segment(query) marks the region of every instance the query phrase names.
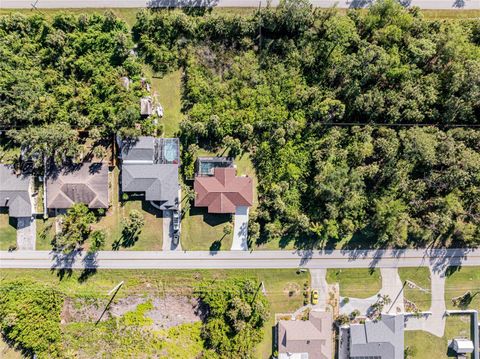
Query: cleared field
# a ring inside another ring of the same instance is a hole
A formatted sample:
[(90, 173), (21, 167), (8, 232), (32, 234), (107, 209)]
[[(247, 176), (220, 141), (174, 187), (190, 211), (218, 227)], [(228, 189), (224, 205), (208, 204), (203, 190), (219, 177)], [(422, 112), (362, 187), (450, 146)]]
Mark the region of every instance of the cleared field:
[(358, 298), (368, 298), (378, 293), (381, 288), (381, 277), (379, 269), (369, 270), (371, 269), (328, 269), (326, 278), (328, 283), (331, 284), (339, 283), (340, 296)]

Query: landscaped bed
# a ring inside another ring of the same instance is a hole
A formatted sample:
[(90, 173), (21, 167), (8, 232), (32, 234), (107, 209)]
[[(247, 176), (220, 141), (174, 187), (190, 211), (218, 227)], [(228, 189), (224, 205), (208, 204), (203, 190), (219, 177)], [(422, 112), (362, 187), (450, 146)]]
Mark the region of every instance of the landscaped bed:
[(409, 281), (416, 285), (406, 284), (404, 287), (404, 298), (411, 302), (413, 302), (419, 310), (426, 311), (430, 309), (431, 303), (431, 297), (430, 272), (428, 267), (420, 267), (418, 268), (399, 268), (398, 271), (402, 282)]
[(328, 269), (326, 278), (328, 283), (331, 284), (339, 283), (340, 296), (352, 298), (367, 298), (375, 295), (381, 290), (381, 277), (379, 269), (369, 270), (371, 269)]

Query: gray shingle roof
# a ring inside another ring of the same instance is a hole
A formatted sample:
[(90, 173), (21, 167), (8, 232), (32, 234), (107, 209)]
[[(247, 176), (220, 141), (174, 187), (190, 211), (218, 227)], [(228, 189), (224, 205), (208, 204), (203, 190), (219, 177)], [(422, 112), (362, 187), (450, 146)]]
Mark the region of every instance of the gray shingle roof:
[(8, 207), (10, 217), (30, 217), (32, 214), (32, 205), (29, 190), (31, 177), (27, 175), (23, 175), (17, 176), (8, 165), (0, 164), (0, 207)]
[(52, 171), (47, 179), (46, 186), (46, 198), (47, 208), (70, 208), (75, 203), (85, 203), (90, 208), (108, 208), (109, 204), (108, 168), (106, 164), (100, 163), (93, 163), (87, 162), (75, 168), (66, 168), (59, 171)]
[(150, 201), (156, 201), (160, 202), (161, 209), (166, 209), (177, 208), (178, 192), (179, 188), (178, 177), (178, 164), (131, 164), (127, 163), (122, 165), (122, 192), (145, 192), (145, 200)]
[(145, 163), (149, 162), (153, 163), (154, 159), (155, 147), (155, 138), (150, 136), (141, 136), (137, 138), (126, 139), (121, 142), (121, 157), (124, 162), (134, 162), (138, 161), (141, 163)]
[(368, 321), (363, 324), (352, 324), (350, 327), (350, 358), (365, 358), (372, 357), (384, 359), (403, 359), (404, 355), (404, 318), (403, 314), (397, 315), (391, 315), (383, 314), (380, 320), (376, 322)]

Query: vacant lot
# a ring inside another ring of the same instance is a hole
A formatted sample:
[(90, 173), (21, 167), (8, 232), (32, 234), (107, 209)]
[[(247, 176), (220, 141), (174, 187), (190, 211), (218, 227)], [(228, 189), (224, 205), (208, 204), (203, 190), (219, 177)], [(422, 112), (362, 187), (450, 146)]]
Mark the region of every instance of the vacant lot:
[[(195, 285), (203, 279), (214, 278), (219, 280), (231, 277), (254, 278), (264, 283), (267, 298), (270, 304), (271, 318), (265, 327), (265, 336), (258, 348), (258, 354), (260, 358), (268, 358), (272, 352), (272, 330), (274, 313), (293, 311), (302, 305), (303, 299), (302, 291), (304, 283), (309, 281), (308, 273), (296, 274), (295, 270), (205, 270), (197, 271), (175, 270), (101, 270), (89, 277), (78, 270), (64, 273), (62, 278), (59, 272), (47, 270), (3, 270), (4, 279), (28, 279), (50, 284), (65, 293), (69, 297), (79, 299), (83, 305), (71, 305), (72, 313), (78, 312), (80, 316), (88, 315), (84, 308), (89, 306), (96, 308), (92, 303), (104, 303), (109, 299), (108, 292), (120, 282), (125, 281), (113, 303), (113, 308), (124, 311), (133, 309), (139, 301), (144, 301), (148, 298), (156, 298), (152, 302), (155, 309), (148, 313), (154, 316), (154, 320), (162, 322), (176, 320), (173, 316), (168, 318), (162, 314), (166, 306), (172, 306), (175, 296), (181, 299), (175, 304), (181, 308), (186, 308), (190, 298), (194, 296)], [(88, 333), (83, 333), (83, 330), (96, 330), (92, 326), (75, 324), (68, 331), (70, 341), (72, 336), (82, 334), (91, 337)], [(98, 309), (92, 310), (91, 314), (97, 314)], [(129, 303), (134, 304), (132, 308), (128, 307)]]
[(471, 296), (470, 300), (465, 303), (466, 304), (465, 308), (480, 310), (480, 267), (450, 267), (447, 273), (445, 288), (445, 300), (448, 309), (459, 309), (458, 307), (454, 307), (452, 303), (452, 298), (461, 296), (470, 291)]
[(327, 269), (327, 282), (330, 284), (339, 283), (340, 296), (358, 298), (368, 298), (378, 293), (381, 288), (381, 278), (380, 271), (377, 269), (372, 270), (368, 269)]
[(8, 211), (2, 209), (0, 212), (0, 250), (7, 250), (11, 246), (16, 246), (16, 229), (13, 225), (14, 220), (9, 218)]
[(464, 337), (471, 338), (470, 316), (451, 316), (446, 319), (445, 333), (442, 338), (437, 337), (427, 332), (421, 331), (405, 331), (405, 347), (411, 348), (412, 355), (408, 358), (415, 359), (433, 358), (438, 359), (453, 357), (455, 356), (448, 352), (448, 341), (458, 337)]
[[(408, 281), (412, 282), (418, 286), (422, 288), (422, 289), (410, 286), (407, 284), (404, 288), (404, 298), (412, 302), (416, 305), (418, 309), (424, 311), (429, 310), (431, 305), (430, 280), (430, 272), (428, 268), (424, 267), (418, 268), (399, 268), (398, 272), (403, 283), (408, 280)], [(421, 290), (423, 289), (427, 291)]]

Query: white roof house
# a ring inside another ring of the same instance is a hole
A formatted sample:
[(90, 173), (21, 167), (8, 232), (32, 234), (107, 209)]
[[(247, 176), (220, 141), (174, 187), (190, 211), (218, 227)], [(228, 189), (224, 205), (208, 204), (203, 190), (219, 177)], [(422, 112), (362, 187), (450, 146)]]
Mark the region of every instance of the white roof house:
[(463, 354), (472, 353), (474, 349), (474, 346), (472, 341), (467, 339), (461, 338), (457, 338), (453, 340), (453, 347), (454, 351), (458, 354)]

